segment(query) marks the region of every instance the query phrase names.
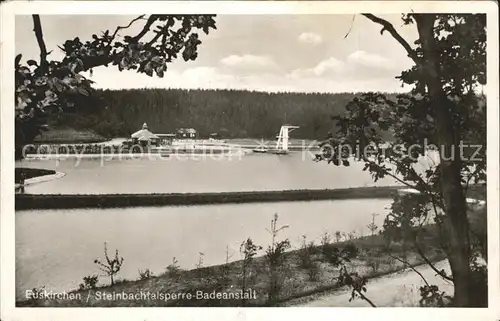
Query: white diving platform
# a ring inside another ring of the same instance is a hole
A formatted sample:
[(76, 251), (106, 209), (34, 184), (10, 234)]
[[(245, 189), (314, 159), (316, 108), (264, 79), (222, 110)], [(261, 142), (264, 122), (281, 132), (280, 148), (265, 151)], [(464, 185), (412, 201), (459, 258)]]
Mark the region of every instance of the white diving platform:
[(287, 125), (283, 125), (280, 130), (279, 134), (277, 137), (276, 150), (273, 152), (276, 154), (288, 154), (289, 150), (289, 133), (294, 130), (299, 128), (299, 126)]

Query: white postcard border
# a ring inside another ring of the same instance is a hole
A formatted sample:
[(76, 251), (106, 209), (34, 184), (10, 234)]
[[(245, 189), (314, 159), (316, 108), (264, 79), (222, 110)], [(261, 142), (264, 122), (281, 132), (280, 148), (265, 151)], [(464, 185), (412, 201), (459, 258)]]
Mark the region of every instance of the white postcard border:
[[(293, 2), (201, 1), (197, 2), (185, 1), (170, 2), (166, 1), (14, 1), (1, 4), (1, 76), (0, 80), (1, 96), (1, 148), (1, 211), (0, 219), (1, 293), (0, 310), (2, 320), (83, 320), (92, 319), (147, 320), (166, 319), (188, 321), (203, 320), (275, 320), (283, 318), (302, 320), (311, 318), (353, 320), (365, 318), (371, 320), (417, 320), (424, 318), (431, 320), (500, 320), (500, 314), (500, 296), (500, 247), (499, 240), (500, 230), (499, 207), (499, 139), (498, 16), (498, 3), (491, 1), (316, 1)], [(464, 309), (379, 308), (374, 310), (366, 308), (222, 308), (15, 308), (15, 254), (14, 171), (14, 121), (14, 74), (11, 69), (14, 59), (14, 15), (19, 14), (130, 14), (166, 12), (170, 13), (263, 14), (339, 14), (369, 12), (391, 14), (389, 13), (416, 12), (461, 13), (488, 13), (487, 50), (487, 100), (488, 114), (487, 121), (488, 205), (489, 309)]]

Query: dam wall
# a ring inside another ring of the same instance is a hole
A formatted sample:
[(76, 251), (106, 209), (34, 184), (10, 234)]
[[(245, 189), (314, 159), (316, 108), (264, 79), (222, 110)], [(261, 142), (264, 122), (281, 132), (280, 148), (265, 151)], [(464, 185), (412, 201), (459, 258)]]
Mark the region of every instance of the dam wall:
[(389, 187), (368, 187), (339, 189), (305, 190), (260, 191), (242, 192), (198, 193), (139, 194), (99, 194), (93, 195), (71, 194), (15, 194), (15, 210), (50, 209), (100, 208), (140, 207), (149, 206), (174, 206), (240, 203), (304, 201), (379, 198), (390, 198), (401, 188), (396, 186)]

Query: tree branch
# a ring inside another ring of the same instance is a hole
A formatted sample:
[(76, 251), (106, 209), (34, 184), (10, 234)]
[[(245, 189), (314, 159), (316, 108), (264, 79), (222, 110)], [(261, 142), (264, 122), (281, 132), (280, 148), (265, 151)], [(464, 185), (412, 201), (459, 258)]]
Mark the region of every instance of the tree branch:
[(104, 56), (90, 57), (82, 59), (84, 64), (83, 71), (87, 71), (93, 68), (101, 66), (106, 66), (111, 63), (113, 62), (113, 60), (114, 56), (110, 55), (106, 55)]
[(466, 197), (469, 189), (471, 179), (479, 173), (479, 172), (484, 169), (480, 166), (476, 165), (476, 167), (474, 171), (467, 177), (467, 180), (464, 187), (464, 193)]
[(361, 14), (370, 20), (374, 22), (383, 26), (381, 32), (382, 35), (384, 31), (388, 31), (391, 34), (393, 38), (401, 44), (408, 54), (408, 55), (414, 62), (418, 64), (420, 59), (419, 59), (415, 50), (411, 48), (407, 41), (397, 32), (392, 24), (386, 20), (376, 16), (372, 14)]
[(162, 31), (158, 31), (154, 37), (145, 45), (146, 48), (150, 48), (160, 37), (161, 36), (165, 34), (163, 33), (165, 28), (163, 28)]
[(355, 291), (357, 291), (359, 296), (364, 300), (372, 306), (370, 307), (377, 307), (373, 302), (364, 295), (361, 291), (357, 290)]
[(429, 259), (425, 256), (423, 252), (420, 248), (416, 242), (415, 241), (415, 246), (417, 250), (417, 251), (424, 261), (440, 276), (446, 280), (453, 282), (453, 278), (448, 276), (443, 272), (438, 270)]
[(43, 34), (41, 24), (40, 18), (38, 14), (34, 14), (32, 15), (34, 27), (34, 31), (40, 51), (40, 66), (46, 66), (47, 64), (47, 55), (48, 55), (45, 43), (43, 38)]
[(407, 261), (403, 259), (396, 256), (393, 256), (389, 254), (389, 258), (390, 257), (402, 263), (406, 266), (407, 266), (420, 276), (427, 286), (429, 286), (429, 284), (423, 275), (412, 265)]
[(158, 15), (150, 15), (150, 16), (147, 21), (140, 33), (135, 36), (132, 38), (133, 42), (136, 42), (140, 40), (150, 29), (152, 25), (159, 17)]
[(392, 173), (387, 170), (386, 170), (380, 165), (374, 161), (372, 161), (365, 157), (362, 157), (363, 161), (371, 164), (372, 165), (377, 166), (379, 169), (384, 171), (384, 174), (389, 176), (393, 178), (402, 184), (412, 189), (414, 189), (420, 192), (426, 193), (426, 191), (424, 190), (420, 190), (418, 187), (418, 186), (411, 185), (410, 183), (406, 182)]
[(353, 25), (356, 15), (354, 14), (352, 19), (350, 27), (348, 31), (344, 37), (344, 39), (348, 37), (353, 27)]
[[(430, 197), (432, 203), (437, 202), (440, 207), (445, 210), (444, 204), (441, 199), (441, 201), (437, 200), (434, 194), (430, 188), (425, 188), (426, 185), (428, 185), (416, 172), (414, 168), (407, 168), (415, 178), (416, 177), (421, 184), (420, 188), (417, 181), (417, 185), (413, 185), (403, 180), (384, 168), (376, 162), (372, 161), (365, 157), (362, 157), (363, 161), (371, 164), (378, 167), (379, 169), (384, 171), (384, 174), (389, 176), (393, 178), (404, 185), (421, 193)], [(394, 163), (398, 163), (394, 159), (389, 157), (388, 160)]]
[(135, 22), (139, 20), (144, 19), (145, 15), (141, 15), (132, 20), (130, 22), (127, 26), (118, 26), (112, 36), (112, 41), (115, 38), (119, 30), (127, 29), (128, 28)]
[[(421, 185), (422, 189), (415, 188), (415, 189), (420, 191), (420, 192), (429, 196), (434, 207), (437, 204), (441, 209), (446, 210), (445, 205), (441, 197), (440, 196), (438, 200), (435, 194), (432, 190), (430, 186), (429, 187), (430, 183), (425, 181), (416, 171), (414, 167), (409, 166), (405, 169), (418, 181), (416, 183)], [(395, 164), (396, 162), (393, 158), (389, 158), (389, 160), (393, 160)], [(437, 216), (437, 211), (436, 214)]]

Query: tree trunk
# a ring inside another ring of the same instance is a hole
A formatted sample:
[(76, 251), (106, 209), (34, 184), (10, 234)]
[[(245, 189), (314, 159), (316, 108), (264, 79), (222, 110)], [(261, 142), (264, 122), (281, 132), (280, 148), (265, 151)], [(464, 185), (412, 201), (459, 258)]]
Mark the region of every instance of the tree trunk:
[(453, 122), (450, 104), (442, 87), (440, 74), (439, 53), (436, 49), (434, 34), (434, 23), (437, 16), (429, 14), (420, 14), (415, 17), (422, 47), (423, 55), (422, 63), (431, 106), (436, 112), (436, 116), (437, 140), (440, 146), (441, 184), (441, 189), (445, 207), (445, 228), (449, 245), (449, 261), (453, 276), (454, 284), (454, 305), (462, 307), (471, 306), (474, 293), (470, 293), (470, 272), (469, 263), (470, 251), (466, 201), (461, 181), (461, 159), (457, 149), (459, 141), (459, 136)]

